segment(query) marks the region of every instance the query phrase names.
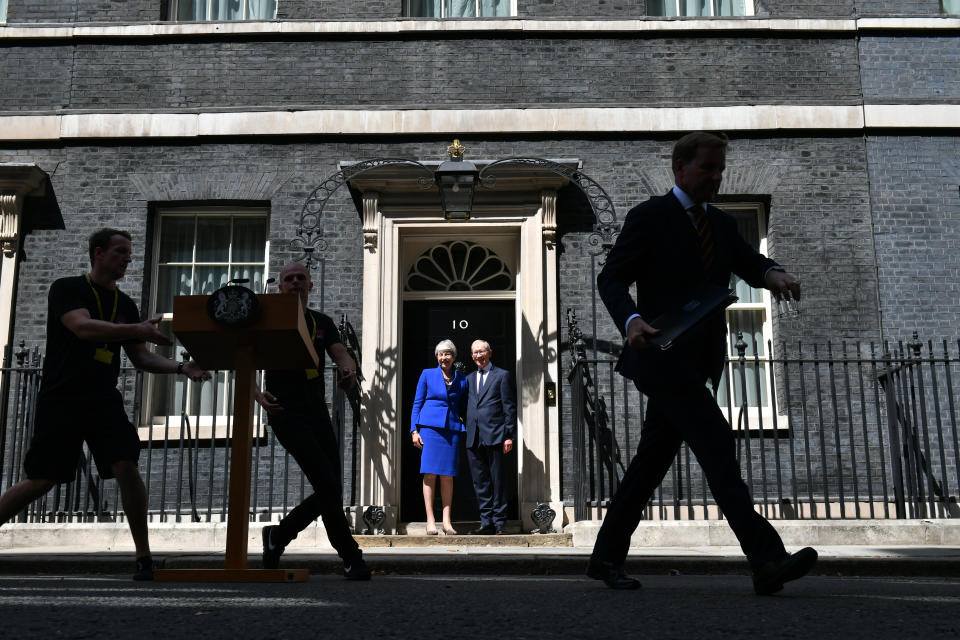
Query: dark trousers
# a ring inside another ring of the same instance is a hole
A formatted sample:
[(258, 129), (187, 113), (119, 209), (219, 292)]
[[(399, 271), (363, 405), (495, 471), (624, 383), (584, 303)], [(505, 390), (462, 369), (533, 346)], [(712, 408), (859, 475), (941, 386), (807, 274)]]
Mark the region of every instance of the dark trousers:
[(346, 561), (359, 555), (359, 547), (353, 538), (343, 511), (339, 454), (337, 443), (325, 405), (321, 405), (323, 411), (303, 412), (292, 411), (288, 408), (280, 415), (270, 416), (270, 424), (278, 441), (296, 461), (315, 491), (282, 519), (276, 532), (279, 538), (276, 542), (286, 545), (315, 520), (321, 516), (329, 540), (340, 557)]
[(472, 448), (467, 448), (467, 454), (474, 487), (477, 497), (481, 520), (481, 526), (506, 526), (507, 506), (506, 483), (504, 477), (504, 463), (503, 444), (489, 445), (482, 444), (478, 441)]
[(637, 452), (625, 474), (620, 486), (609, 507), (598, 535), (593, 553), (595, 558), (622, 565), (629, 549), (630, 537), (638, 525), (643, 511), (673, 462), (682, 442), (688, 444), (699, 462), (715, 500), (726, 518), (754, 570), (767, 561), (776, 560), (787, 554), (777, 532), (755, 509), (748, 489), (742, 478), (736, 454), (732, 430), (706, 387), (688, 386), (680, 389), (662, 392), (650, 398)]

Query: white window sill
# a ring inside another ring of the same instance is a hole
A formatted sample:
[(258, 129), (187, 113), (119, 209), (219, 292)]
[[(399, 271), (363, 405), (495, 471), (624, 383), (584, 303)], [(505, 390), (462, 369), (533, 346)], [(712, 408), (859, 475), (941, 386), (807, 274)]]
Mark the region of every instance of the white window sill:
[[(211, 438), (218, 440), (224, 439), (232, 436), (233, 430), (232, 424), (228, 426), (226, 417), (218, 418), (215, 430), (209, 417), (201, 421), (198, 426), (195, 418), (191, 418), (189, 429), (184, 423), (182, 430), (180, 416), (172, 416), (166, 426), (161, 423), (156, 423), (148, 427), (141, 427), (137, 429), (141, 442), (158, 442), (179, 443), (182, 434), (184, 440), (198, 441), (202, 444), (210, 442)], [(252, 437), (257, 439), (266, 438), (266, 423), (255, 420), (252, 429)]]

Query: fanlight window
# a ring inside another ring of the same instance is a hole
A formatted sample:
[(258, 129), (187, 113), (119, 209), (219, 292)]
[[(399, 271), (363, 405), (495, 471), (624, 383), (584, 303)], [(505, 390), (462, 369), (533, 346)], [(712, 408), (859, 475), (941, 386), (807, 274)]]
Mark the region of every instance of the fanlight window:
[(426, 251), (417, 258), (407, 275), (405, 287), (407, 291), (506, 291), (513, 290), (513, 276), (500, 258), (487, 248), (475, 243), (457, 240), (439, 244)]

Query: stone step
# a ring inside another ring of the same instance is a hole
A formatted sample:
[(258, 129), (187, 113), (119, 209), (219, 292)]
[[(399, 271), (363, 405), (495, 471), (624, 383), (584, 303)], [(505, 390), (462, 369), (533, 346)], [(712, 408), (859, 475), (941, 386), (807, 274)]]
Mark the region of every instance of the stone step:
[(477, 546), (500, 547), (572, 547), (574, 535), (563, 533), (545, 534), (459, 535), (440, 535), (432, 536), (411, 534), (401, 535), (354, 535), (360, 547), (365, 548), (390, 547), (464, 547)]

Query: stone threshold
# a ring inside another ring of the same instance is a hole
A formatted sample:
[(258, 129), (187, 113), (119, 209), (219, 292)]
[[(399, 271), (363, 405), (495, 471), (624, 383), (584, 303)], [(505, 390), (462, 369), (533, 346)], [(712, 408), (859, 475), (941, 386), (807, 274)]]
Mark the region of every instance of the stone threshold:
[[(886, 520), (771, 520), (788, 547), (853, 545), (877, 547), (907, 546), (924, 547), (960, 547), (960, 520), (944, 519)], [(363, 548), (433, 548), (437, 549), (477, 547), (522, 548), (593, 548), (601, 521), (582, 521), (566, 526), (562, 533), (534, 534), (518, 532), (515, 524), (507, 535), (473, 536), (462, 534), (448, 536), (404, 535), (354, 535)], [(126, 523), (63, 523), (41, 524), (8, 523), (0, 527), (0, 550), (34, 549), (71, 549), (88, 551), (116, 551), (134, 548)], [(645, 521), (640, 523), (631, 540), (631, 549), (656, 548), (691, 549), (701, 547), (734, 547), (738, 544), (726, 521)], [(226, 544), (226, 523), (156, 523), (149, 525), (151, 546), (156, 552), (196, 551), (222, 551)], [(288, 547), (288, 551), (303, 550), (330, 550), (331, 546), (321, 523), (314, 523), (300, 534)], [(250, 523), (248, 537), (249, 554), (259, 554), (261, 547), (260, 530), (269, 523)], [(458, 529), (467, 530), (477, 524), (458, 523)]]

